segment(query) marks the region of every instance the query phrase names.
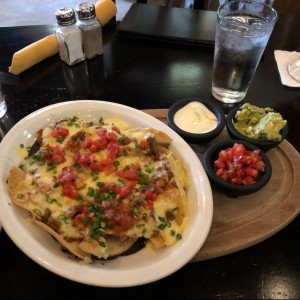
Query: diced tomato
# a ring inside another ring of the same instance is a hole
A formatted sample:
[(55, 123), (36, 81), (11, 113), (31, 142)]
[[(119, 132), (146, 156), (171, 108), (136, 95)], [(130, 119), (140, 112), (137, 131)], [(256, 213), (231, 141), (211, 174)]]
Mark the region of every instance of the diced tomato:
[(251, 156), (247, 155), (243, 156), (242, 156), (239, 161), (240, 161), (240, 163), (244, 164), (248, 164), (248, 165), (252, 163), (253, 162), (253, 158)]
[(259, 150), (250, 151), (246, 150), (242, 144), (235, 143), (233, 147), (225, 150), (220, 150), (218, 158), (214, 163), (215, 169), (215, 174), (225, 181), (231, 182), (231, 183), (239, 185), (244, 185), (251, 184), (255, 183), (259, 175), (259, 172), (263, 172), (265, 169), (265, 165), (260, 154)]
[(59, 137), (65, 137), (69, 135), (69, 130), (66, 128), (59, 127), (57, 128), (52, 130), (51, 135), (51, 136), (56, 138)]
[(89, 152), (83, 152), (85, 153), (76, 152), (73, 156), (73, 160), (78, 163), (84, 165), (86, 165), (90, 163), (91, 161), (91, 157), (90, 159), (91, 153)]
[(243, 156), (244, 155), (246, 151), (245, 147), (241, 144), (236, 144), (238, 143), (234, 144), (233, 148), (232, 149), (233, 153), (232, 155), (236, 157), (241, 156)]
[(228, 161), (228, 156), (226, 150), (221, 150), (219, 154), (219, 161), (226, 162)]
[(113, 125), (111, 128), (112, 130), (116, 132), (120, 132), (120, 130), (117, 126)]
[(59, 130), (55, 129), (53, 131), (52, 129), (51, 135), (52, 137), (56, 138), (60, 135), (58, 135), (58, 131)]
[(119, 196), (124, 199), (124, 198), (128, 197), (128, 196), (133, 188), (136, 186), (137, 182), (137, 181), (128, 180), (126, 186), (121, 187), (120, 191), (119, 192)]
[(151, 184), (146, 187), (145, 196), (146, 200), (148, 200), (152, 201), (156, 200), (157, 196), (163, 192), (163, 190), (159, 187), (154, 184)]
[(137, 171), (141, 168), (139, 163), (136, 163), (132, 165), (132, 169), (134, 170), (138, 170)]
[(230, 182), (237, 185), (241, 185), (243, 181), (241, 177), (231, 177), (231, 178)]
[(105, 166), (103, 172), (105, 173), (103, 174), (107, 176), (113, 173), (116, 169), (116, 166), (113, 164)]
[(76, 199), (78, 195), (78, 192), (73, 185), (69, 182), (62, 185), (62, 191), (64, 195), (72, 199)]
[(222, 168), (216, 168), (215, 172), (217, 176), (221, 177), (224, 172), (224, 169)]
[(115, 142), (110, 142), (107, 147), (108, 151), (108, 152), (107, 156), (112, 159), (115, 159), (117, 156), (120, 150), (120, 146)]
[(98, 151), (97, 147), (95, 145), (91, 145), (90, 150), (91, 153), (94, 153)]
[(86, 150), (87, 149), (91, 148), (91, 147), (93, 143), (91, 138), (85, 138), (83, 146)]
[(42, 153), (42, 157), (43, 155), (44, 160), (48, 161), (52, 161), (53, 149), (53, 147), (47, 144), (45, 147), (45, 149), (43, 149)]
[(117, 208), (118, 209), (113, 209), (113, 213), (109, 216), (112, 217), (108, 220), (107, 224), (108, 228), (110, 228), (114, 230), (114, 232), (119, 233), (125, 232), (134, 226), (134, 220), (132, 216), (122, 210)]
[(74, 168), (70, 167), (71, 166), (67, 166), (62, 169), (62, 173), (59, 175), (58, 179), (62, 182), (70, 182), (75, 179)]
[(91, 170), (95, 170), (102, 171), (106, 168), (111, 167), (109, 166), (114, 166), (113, 163), (112, 159), (111, 159), (107, 157), (108, 158), (105, 158), (97, 162), (91, 162), (90, 165)]
[(79, 162), (80, 158), (80, 154), (81, 153), (77, 152), (73, 154), (73, 159), (75, 162)]
[(233, 155), (234, 157), (232, 148), (230, 148), (226, 150), (227, 154), (227, 161), (225, 162), (232, 162), (233, 160)]
[(154, 206), (154, 200), (148, 200), (146, 206), (149, 210), (152, 210)]
[(140, 148), (143, 150), (149, 151), (150, 149), (150, 145), (148, 141), (144, 140), (143, 140), (141, 141), (140, 142)]
[[(226, 167), (226, 163), (224, 162), (227, 160), (224, 160), (220, 157), (213, 163), (215, 163), (215, 167), (216, 166), (220, 169), (224, 169)], [(227, 159), (227, 157), (225, 158)]]
[(120, 197), (124, 199), (124, 198), (128, 197), (128, 196), (130, 192), (130, 187), (128, 186), (123, 186), (125, 187), (121, 187), (119, 194)]
[(62, 163), (66, 161), (66, 159), (64, 155), (56, 154), (55, 154), (52, 156), (52, 160), (58, 163)]
[(123, 169), (125, 170), (117, 170), (116, 173), (117, 176), (127, 180), (137, 182), (139, 178), (139, 175), (140, 165), (137, 163), (128, 168)]
[(77, 214), (74, 219), (73, 222), (77, 227), (79, 225), (82, 224), (82, 220), (85, 220), (86, 218), (86, 216), (82, 213), (78, 214)]
[(90, 163), (91, 162), (91, 158), (90, 157), (91, 153), (87, 152), (83, 153), (82, 153), (79, 160), (79, 163), (85, 165)]
[(90, 165), (90, 169), (94, 171), (95, 170), (99, 171), (103, 171), (104, 167), (101, 163), (97, 162), (96, 163), (92, 162)]
[(96, 129), (96, 132), (99, 137), (104, 137), (105, 135), (106, 130), (104, 128), (100, 127)]
[(139, 174), (137, 170), (131, 169), (127, 169), (129, 170), (123, 170), (125, 171), (118, 170), (116, 171), (116, 175), (124, 179), (129, 180), (133, 180), (137, 181), (139, 177)]
[(148, 201), (154, 201), (156, 199), (157, 195), (153, 192), (148, 189), (148, 190), (145, 191), (145, 199)]
[[(64, 153), (60, 147), (61, 146), (57, 145), (55, 147), (54, 145), (53, 152), (53, 160), (55, 160), (54, 157), (55, 156), (58, 162), (65, 162), (66, 160)], [(61, 158), (58, 158), (59, 157)]]
[(70, 147), (71, 152), (75, 152), (80, 150), (81, 146), (82, 145), (78, 142), (74, 142), (69, 144), (69, 149)]
[(82, 226), (84, 224), (88, 224), (96, 217), (92, 216), (92, 217), (88, 215), (91, 215), (92, 213), (87, 214), (81, 213), (79, 214), (77, 214), (73, 220), (73, 224), (77, 226), (80, 225)]
[(153, 205), (155, 200), (157, 199), (158, 195), (162, 193), (163, 191), (163, 189), (153, 184), (149, 184), (151, 185), (147, 186), (146, 190), (144, 194), (146, 202), (146, 207), (151, 210), (153, 209)]
[(129, 180), (128, 179), (127, 184), (126, 186), (131, 190), (136, 186), (137, 182), (136, 180)]
[(265, 170), (265, 165), (263, 161), (261, 160), (257, 160), (259, 161), (254, 162), (256, 163), (252, 163), (248, 166), (255, 169), (256, 169), (260, 172), (264, 172)]
[(58, 144), (53, 147), (47, 144), (43, 152), (42, 153), (44, 160), (51, 162), (56, 161), (54, 162), (61, 163), (66, 161), (66, 159), (64, 153)]
[(93, 141), (93, 145), (98, 149), (101, 150), (106, 149), (107, 146), (109, 142), (108, 141), (106, 137), (104, 136), (98, 139)]
[(106, 132), (106, 137), (109, 142), (116, 142), (118, 139), (117, 135), (113, 132), (108, 132), (107, 134)]
[(225, 170), (221, 168), (217, 169), (216, 168), (216, 172), (215, 170), (217, 176), (224, 180), (224, 181), (228, 181), (229, 176)]
[(253, 178), (254, 179), (256, 179), (258, 177), (259, 171), (256, 169), (250, 167), (246, 167), (245, 170), (246, 175), (247, 175)]
[(255, 183), (256, 181), (250, 176), (246, 176), (243, 180), (243, 184), (245, 185), (249, 185)]

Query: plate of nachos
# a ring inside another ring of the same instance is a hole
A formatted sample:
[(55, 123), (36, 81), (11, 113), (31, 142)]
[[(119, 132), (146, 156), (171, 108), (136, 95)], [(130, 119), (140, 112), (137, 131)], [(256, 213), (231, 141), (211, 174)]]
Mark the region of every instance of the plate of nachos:
[(30, 114), (15, 125), (4, 138), (0, 146), (2, 161), (0, 168), (1, 178), (0, 220), (4, 229), (12, 240), (26, 255), (45, 268), (61, 276), (80, 283), (106, 287), (127, 287), (149, 283), (168, 276), (189, 262), (201, 248), (209, 234), (213, 213), (213, 202), (210, 184), (200, 161), (194, 152), (184, 140), (165, 124), (144, 112), (121, 104), (94, 100), (77, 100), (47, 106)]

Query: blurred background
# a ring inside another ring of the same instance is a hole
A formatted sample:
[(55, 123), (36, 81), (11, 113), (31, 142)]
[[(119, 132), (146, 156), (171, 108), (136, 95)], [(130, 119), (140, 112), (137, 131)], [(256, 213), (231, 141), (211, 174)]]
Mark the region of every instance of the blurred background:
[[(58, 8), (65, 7), (70, 7), (75, 8), (78, 3), (86, 1), (74, 0), (42, 0), (44, 1), (36, 0), (1, 0), (0, 23), (0, 27), (30, 25), (47, 25), (56, 24), (55, 12)], [(169, 6), (180, 7), (188, 9), (194, 7), (194, 0), (115, 0), (117, 7), (117, 12), (116, 19), (121, 21), (130, 7), (135, 2), (146, 2), (150, 5), (164, 5), (165, 1), (169, 1)], [(279, 12), (283, 13), (300, 11), (300, 0), (275, 0), (273, 7)], [(209, 10), (217, 10), (219, 4), (219, 0), (196, 0), (198, 8)], [(89, 2), (95, 4), (98, 0), (90, 0)]]

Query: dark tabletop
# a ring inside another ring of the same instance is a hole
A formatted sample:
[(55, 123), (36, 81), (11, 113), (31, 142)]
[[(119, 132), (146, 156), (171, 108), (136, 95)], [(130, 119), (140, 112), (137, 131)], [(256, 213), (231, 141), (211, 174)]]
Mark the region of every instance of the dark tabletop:
[[(17, 76), (7, 73), (13, 53), (32, 42), (54, 32), (56, 26), (31, 26), (7, 28), (0, 28), (0, 82), (5, 95), (8, 107), (5, 123), (1, 119), (1, 132), (2, 136), (15, 123), (28, 114), (47, 105), (69, 100), (90, 99), (110, 101), (128, 105), (139, 109), (156, 108), (167, 108), (180, 99), (196, 97), (216, 102), (211, 95), (211, 80), (213, 56), (213, 48), (209, 48), (127, 38), (116, 38), (115, 23), (110, 23), (103, 28), (104, 42), (104, 55), (71, 68), (62, 63), (57, 55), (46, 60)], [(18, 249), (2, 229), (0, 236), (0, 299), (71, 299), (84, 297), (91, 299), (133, 299), (137, 298), (166, 299), (291, 299), (300, 298), (300, 245), (299, 241), (300, 219), (298, 217), (280, 231), (267, 239), (253, 246), (235, 253), (205, 261), (188, 264), (173, 274), (156, 282), (141, 286), (117, 289), (94, 287), (67, 280), (41, 267)], [(287, 140), (300, 152), (300, 88), (288, 88), (281, 83), (274, 56), (274, 50), (300, 51), (299, 29), (300, 25), (300, 14), (280, 15), (280, 16), (248, 92), (245, 101), (262, 107), (270, 106), (281, 113), (288, 120), (290, 131)], [(226, 113), (232, 108), (219, 103)]]

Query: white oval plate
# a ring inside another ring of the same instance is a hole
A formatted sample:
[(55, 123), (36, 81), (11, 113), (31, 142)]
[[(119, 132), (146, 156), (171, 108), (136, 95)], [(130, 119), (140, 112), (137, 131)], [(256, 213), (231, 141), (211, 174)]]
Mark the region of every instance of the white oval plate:
[[(0, 169), (0, 218), (3, 228), (16, 245), (28, 256), (43, 267), (65, 278), (85, 284), (107, 287), (129, 287), (153, 282), (167, 276), (176, 271), (190, 261), (202, 246), (208, 235), (211, 225), (213, 213), (213, 206), (212, 193), (209, 181), (199, 159), (187, 143), (176, 133), (162, 122), (139, 110), (120, 104), (101, 101), (87, 100), (80, 100), (61, 103), (45, 107), (30, 114), (15, 125), (2, 140), (0, 147), (1, 164)], [(87, 265), (74, 261), (61, 251), (60, 245), (45, 231), (27, 221), (28, 212), (12, 204), (8, 195), (6, 181), (11, 167), (19, 163), (20, 159), (17, 153), (17, 149), (20, 144), (30, 145), (33, 141), (37, 131), (42, 128), (57, 120), (78, 115), (83, 119), (90, 120), (99, 120), (99, 117), (119, 117), (125, 120), (133, 127), (149, 127), (156, 128), (165, 132), (173, 139), (170, 149), (181, 159), (187, 163), (192, 181), (191, 185), (188, 191), (189, 207), (189, 225), (186, 229), (181, 240), (171, 247), (151, 251), (148, 247), (132, 255), (120, 257), (112, 260)]]

